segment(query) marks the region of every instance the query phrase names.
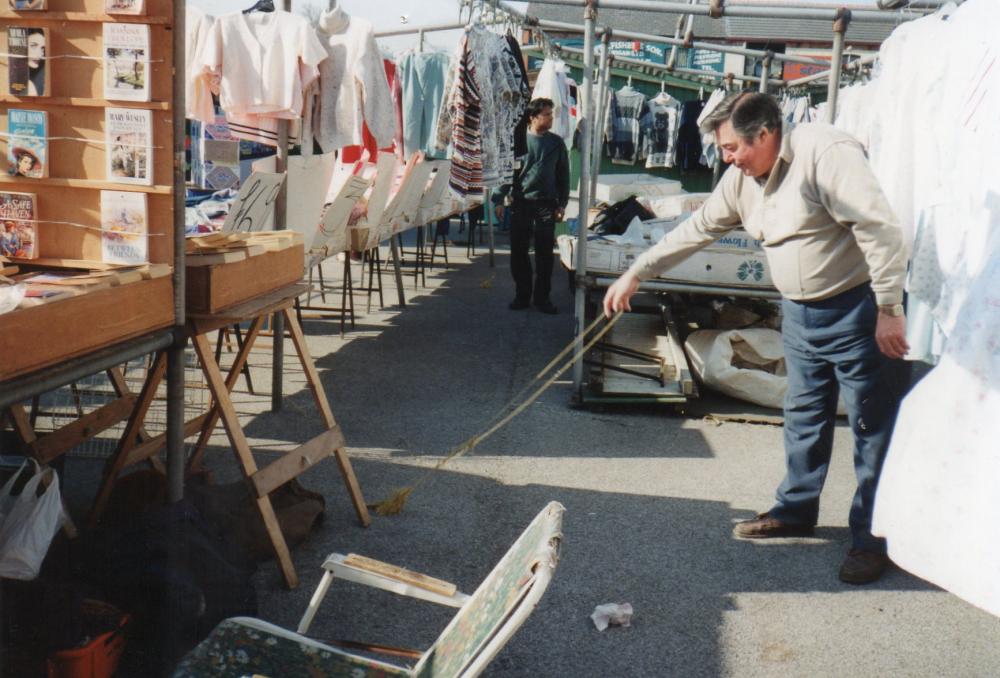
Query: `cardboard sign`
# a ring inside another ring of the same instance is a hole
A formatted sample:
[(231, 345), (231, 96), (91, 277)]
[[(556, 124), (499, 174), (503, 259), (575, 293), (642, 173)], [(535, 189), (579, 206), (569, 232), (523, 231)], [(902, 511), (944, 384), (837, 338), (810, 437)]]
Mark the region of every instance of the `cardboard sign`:
[(250, 232), (268, 230), (273, 230), (274, 205), (286, 174), (254, 172), (241, 187), (222, 228), (222, 232)]

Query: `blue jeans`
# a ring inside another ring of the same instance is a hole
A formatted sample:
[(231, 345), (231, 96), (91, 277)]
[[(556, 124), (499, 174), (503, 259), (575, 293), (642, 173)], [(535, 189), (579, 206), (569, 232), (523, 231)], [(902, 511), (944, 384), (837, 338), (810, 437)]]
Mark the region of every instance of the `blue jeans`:
[(854, 464), (858, 484), (849, 517), (853, 548), (885, 553), (885, 541), (870, 534), (871, 521), (877, 484), (889, 442), (901, 394), (900, 365), (884, 356), (879, 350), (874, 337), (878, 310), (871, 287), (867, 283), (825, 300), (810, 302), (783, 300), (782, 331), (789, 385), (784, 402), (784, 433), (787, 473), (776, 494), (777, 503), (770, 513), (774, 518), (791, 523), (813, 525), (817, 523), (820, 494), (829, 468), (839, 391), (843, 394), (850, 427), (855, 437)]

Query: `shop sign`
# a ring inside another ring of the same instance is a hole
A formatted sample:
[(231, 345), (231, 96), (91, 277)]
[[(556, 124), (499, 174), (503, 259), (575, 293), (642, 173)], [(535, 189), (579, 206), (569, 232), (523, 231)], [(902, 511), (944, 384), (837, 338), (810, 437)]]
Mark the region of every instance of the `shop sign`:
[(687, 67), (692, 69), (710, 71), (720, 73), (724, 73), (724, 54), (715, 50), (693, 49), (688, 52), (688, 58)]
[[(611, 40), (609, 44), (610, 54), (619, 57), (639, 60), (659, 64), (665, 64), (669, 53), (669, 46), (663, 43), (647, 42), (636, 40)], [(582, 38), (569, 38), (556, 41), (559, 45), (578, 49), (583, 49), (584, 42)]]
[[(783, 67), (782, 76), (783, 80), (793, 80), (811, 75), (823, 71), (828, 70), (830, 66), (824, 66), (791, 62), (785, 62)], [(810, 54), (809, 57), (818, 59), (829, 60), (829, 55), (814, 55)]]

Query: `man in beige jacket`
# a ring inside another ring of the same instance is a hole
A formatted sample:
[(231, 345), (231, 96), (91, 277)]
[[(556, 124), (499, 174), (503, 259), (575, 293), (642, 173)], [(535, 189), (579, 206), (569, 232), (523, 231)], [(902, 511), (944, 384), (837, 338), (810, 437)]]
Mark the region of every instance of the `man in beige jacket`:
[(805, 123), (783, 133), (781, 110), (767, 94), (741, 93), (729, 97), (703, 122), (703, 131), (713, 131), (725, 162), (732, 164), (702, 208), (643, 255), (608, 290), (603, 303), (606, 315), (630, 309), (629, 300), (642, 281), (653, 277), (740, 225), (763, 243), (775, 285), (782, 294), (782, 331), (788, 379), (784, 408), (784, 434), (787, 471), (772, 509), (734, 527), (736, 538), (753, 539), (811, 535), (817, 521), (820, 495), (830, 461), (838, 393), (843, 395), (855, 441), (854, 462), (858, 484), (849, 518), (853, 544), (839, 570), (840, 580), (858, 585), (878, 580), (888, 564), (884, 540), (872, 536), (870, 529), (876, 486), (894, 422), (899, 392), (890, 360), (901, 358), (907, 350), (902, 300), (906, 261), (900, 228), (868, 164), (862, 146), (849, 135), (825, 124)]

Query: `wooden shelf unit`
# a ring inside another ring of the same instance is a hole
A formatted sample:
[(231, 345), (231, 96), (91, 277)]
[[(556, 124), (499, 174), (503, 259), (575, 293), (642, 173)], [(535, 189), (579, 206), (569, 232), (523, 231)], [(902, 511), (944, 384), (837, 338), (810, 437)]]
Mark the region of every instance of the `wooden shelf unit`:
[[(0, 59), (0, 131), (6, 132), (9, 108), (47, 111), (49, 178), (36, 180), (0, 175), (0, 192), (28, 192), (36, 194), (37, 250), (42, 261), (67, 260), (80, 267), (90, 260), (101, 267), (100, 190), (133, 191), (147, 193), (148, 253), (149, 262), (174, 264), (173, 109), (173, 8), (171, 0), (146, 0), (147, 14), (142, 16), (105, 15), (104, 0), (48, 0), (49, 10), (0, 13), (0, 42), (6, 44), (7, 26), (46, 26), (49, 30), (47, 75), (51, 84), (51, 97), (20, 97), (8, 95), (8, 58)], [(171, 277), (123, 285), (4, 314), (0, 319), (0, 347), (4, 348), (5, 360), (0, 363), (0, 382), (58, 364), (69, 357), (84, 355), (98, 348), (175, 324), (172, 281)], [(147, 72), (152, 102), (123, 102), (103, 100), (103, 22), (141, 23), (150, 25), (150, 61)], [(104, 130), (104, 107), (140, 108), (152, 111), (153, 135), (152, 187), (107, 181)]]

